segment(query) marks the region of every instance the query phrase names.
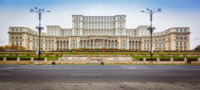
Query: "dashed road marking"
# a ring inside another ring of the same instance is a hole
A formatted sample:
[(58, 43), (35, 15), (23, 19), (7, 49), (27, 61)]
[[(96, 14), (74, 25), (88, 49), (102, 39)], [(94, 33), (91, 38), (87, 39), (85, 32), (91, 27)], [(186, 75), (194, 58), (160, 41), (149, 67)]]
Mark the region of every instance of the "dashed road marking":
[(194, 74), (162, 74), (162, 76), (194, 76)]
[(12, 75), (10, 74), (0, 74), (1, 76)]
[(103, 75), (101, 74), (69, 74), (72, 75)]
[(7, 70), (10, 71), (32, 71), (30, 70)]

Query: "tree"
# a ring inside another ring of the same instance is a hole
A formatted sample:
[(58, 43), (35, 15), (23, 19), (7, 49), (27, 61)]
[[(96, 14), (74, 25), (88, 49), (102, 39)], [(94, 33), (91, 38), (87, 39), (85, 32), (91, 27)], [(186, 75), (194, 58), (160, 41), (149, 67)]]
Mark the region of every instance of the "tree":
[(106, 49), (104, 46), (102, 49), (103, 53)]
[(83, 49), (82, 48), (78, 48), (77, 51), (82, 51)]
[(6, 46), (5, 44), (4, 49), (9, 49), (11, 47), (7, 45)]
[(193, 50), (197, 51), (200, 51), (200, 45), (199, 45)]
[(0, 51), (5, 51), (3, 46), (0, 46)]
[(5, 44), (4, 49), (8, 49), (15, 50), (25, 51), (27, 49), (23, 46), (19, 45), (12, 45), (10, 46), (6, 45)]

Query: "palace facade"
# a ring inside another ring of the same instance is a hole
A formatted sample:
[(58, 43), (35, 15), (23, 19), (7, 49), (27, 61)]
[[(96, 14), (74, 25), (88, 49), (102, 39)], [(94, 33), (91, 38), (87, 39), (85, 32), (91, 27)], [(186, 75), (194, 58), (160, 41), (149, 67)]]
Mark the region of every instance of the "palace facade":
[[(47, 25), (47, 33), (43, 32), (41, 32), (41, 50), (47, 51), (56, 50), (68, 50), (81, 48), (86, 49), (100, 49), (104, 47), (108, 49), (114, 49), (137, 50), (150, 50), (150, 46), (151, 42), (150, 32), (147, 29), (151, 26), (138, 26), (137, 28), (129, 29), (126, 28), (126, 15), (104, 16), (90, 16), (76, 15), (72, 15), (72, 28), (68, 29), (62, 28), (60, 26), (56, 25)], [(157, 32), (153, 33), (153, 49), (156, 50), (189, 50), (190, 44), (189, 40), (190, 36), (190, 31), (188, 27), (175, 27), (167, 29), (161, 32)], [(9, 32), (8, 30), (9, 38), (9, 45), (16, 44), (24, 46), (27, 50), (36, 50), (39, 44), (39, 32), (26, 27), (9, 27)]]

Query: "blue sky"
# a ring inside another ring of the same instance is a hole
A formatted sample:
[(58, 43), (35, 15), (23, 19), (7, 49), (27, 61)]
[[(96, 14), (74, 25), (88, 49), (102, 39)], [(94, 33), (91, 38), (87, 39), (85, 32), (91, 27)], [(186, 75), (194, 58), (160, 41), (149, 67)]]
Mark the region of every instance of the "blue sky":
[[(190, 37), (190, 49), (192, 49), (198, 45), (200, 45), (200, 40), (195, 40), (195, 38), (200, 38), (199, 34), (200, 32), (199, 28), (200, 20), (200, 0), (0, 0), (0, 32), (1, 30), (0, 37), (0, 46), (8, 45), (8, 28), (12, 26), (21, 26), (30, 28), (36, 30), (35, 28), (38, 24), (38, 14), (29, 12), (30, 9), (36, 7), (52, 11), (49, 13), (44, 13), (42, 16), (42, 26), (51, 25), (58, 25), (64, 28), (71, 28), (72, 26), (71, 20), (71, 16), (75, 14), (82, 15), (93, 15), (91, 16), (100, 15), (108, 16), (115, 15), (127, 15), (126, 28), (135, 28), (141, 25), (150, 25), (149, 19), (149, 15), (146, 13), (141, 13), (141, 10), (146, 10), (147, 7), (151, 9), (156, 8), (161, 8), (163, 12), (159, 13), (155, 13), (153, 16), (153, 25), (156, 29), (155, 32), (159, 32), (167, 29), (173, 27), (189, 27), (191, 32)], [(46, 32), (45, 28), (42, 32)]]

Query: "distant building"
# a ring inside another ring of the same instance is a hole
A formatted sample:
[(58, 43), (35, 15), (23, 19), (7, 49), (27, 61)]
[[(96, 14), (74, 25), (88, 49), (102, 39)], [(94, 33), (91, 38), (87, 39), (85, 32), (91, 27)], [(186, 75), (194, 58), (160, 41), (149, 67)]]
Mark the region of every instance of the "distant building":
[[(41, 49), (44, 50), (65, 50), (81, 48), (90, 49), (99, 49), (105, 47), (108, 49), (115, 49), (136, 50), (150, 50), (150, 44), (151, 40), (150, 36), (150, 32), (146, 29), (150, 27), (151, 26), (145, 26), (143, 25), (133, 29), (127, 29), (126, 26), (126, 15), (104, 16), (90, 16), (76, 15), (72, 15), (72, 28), (70, 29), (64, 29), (57, 25), (47, 25), (47, 33), (42, 32), (41, 35)], [(188, 27), (175, 27), (167, 29), (161, 32), (159, 32), (153, 33), (153, 46), (154, 50), (189, 50), (190, 44), (189, 40), (190, 36), (190, 31)], [(8, 32), (9, 36), (9, 45), (16, 44), (22, 45), (23, 46), (28, 50), (36, 50), (36, 47), (38, 47), (39, 37), (39, 32), (30, 29), (25, 27), (10, 27)]]

